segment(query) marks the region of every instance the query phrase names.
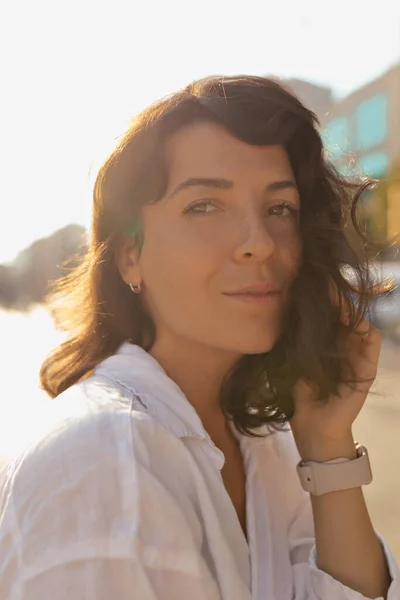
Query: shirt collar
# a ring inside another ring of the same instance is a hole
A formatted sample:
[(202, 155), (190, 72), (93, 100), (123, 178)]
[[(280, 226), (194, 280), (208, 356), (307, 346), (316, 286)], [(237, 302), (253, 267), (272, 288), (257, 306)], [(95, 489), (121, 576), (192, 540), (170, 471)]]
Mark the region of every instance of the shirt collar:
[(177, 384), (169, 377), (159, 363), (149, 354), (139, 346), (124, 342), (115, 355), (106, 359), (96, 367), (94, 374), (103, 376), (121, 386), (139, 398), (145, 406), (147, 412), (178, 437), (193, 437), (209, 441), (211, 440), (202, 423), (197, 413)]
[[(205, 446), (220, 470), (224, 466), (225, 459), (223, 452), (218, 449), (205, 429), (199, 416), (180, 388), (166, 373), (159, 363), (147, 352), (139, 346), (125, 341), (114, 355), (106, 359), (96, 367), (93, 374), (105, 377), (135, 396), (144, 404), (147, 413), (175, 436), (179, 438), (191, 437), (207, 442)], [(231, 428), (239, 443), (246, 461), (250, 459), (251, 450), (266, 438), (249, 437), (237, 431), (232, 422)], [(254, 431), (264, 436), (268, 433), (268, 428), (264, 425)]]

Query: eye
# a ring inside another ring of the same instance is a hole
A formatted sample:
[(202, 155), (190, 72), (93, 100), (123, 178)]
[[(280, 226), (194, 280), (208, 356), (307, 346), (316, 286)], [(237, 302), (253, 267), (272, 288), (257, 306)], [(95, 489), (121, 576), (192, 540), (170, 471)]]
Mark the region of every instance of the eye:
[(188, 215), (191, 216), (203, 214), (206, 214), (217, 211), (218, 209), (215, 205), (215, 201), (208, 199), (204, 199), (193, 202), (186, 207), (183, 212)]
[(272, 216), (287, 217), (294, 218), (298, 213), (298, 208), (287, 202), (283, 202), (272, 207), (268, 210), (268, 214)]

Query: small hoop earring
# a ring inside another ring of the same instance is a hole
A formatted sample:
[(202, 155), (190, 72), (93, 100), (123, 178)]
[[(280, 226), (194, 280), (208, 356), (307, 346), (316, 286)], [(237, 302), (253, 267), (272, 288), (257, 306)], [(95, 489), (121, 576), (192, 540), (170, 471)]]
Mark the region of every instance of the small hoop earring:
[(134, 286), (131, 282), (129, 285), (129, 286), (132, 292), (136, 294), (139, 294), (141, 291), (141, 284), (135, 285)]

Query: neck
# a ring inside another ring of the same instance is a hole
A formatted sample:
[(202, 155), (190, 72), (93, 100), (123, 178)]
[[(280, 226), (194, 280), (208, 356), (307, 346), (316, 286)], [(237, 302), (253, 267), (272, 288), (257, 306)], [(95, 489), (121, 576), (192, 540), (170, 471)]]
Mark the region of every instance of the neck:
[(224, 378), (240, 357), (235, 354), (201, 345), (187, 340), (170, 340), (158, 338), (149, 352), (159, 363), (170, 377), (181, 389), (195, 409), (207, 431), (214, 426), (217, 422), (221, 422), (222, 412), (220, 408), (220, 389)]

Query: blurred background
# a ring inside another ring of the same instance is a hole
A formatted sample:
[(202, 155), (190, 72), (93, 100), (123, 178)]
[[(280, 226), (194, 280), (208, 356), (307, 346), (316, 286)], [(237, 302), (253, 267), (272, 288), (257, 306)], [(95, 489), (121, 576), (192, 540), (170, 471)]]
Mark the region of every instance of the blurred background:
[[(0, 6), (1, 93), (0, 128), (0, 338), (1, 342), (0, 459), (4, 461), (26, 444), (36, 427), (45, 421), (49, 400), (38, 386), (38, 368), (43, 357), (61, 338), (42, 303), (51, 282), (58, 278), (68, 257), (84, 252), (90, 217), (91, 189), (98, 165), (129, 119), (152, 101), (204, 75), (244, 73), (279, 76), (318, 114), (327, 153), (345, 176), (368, 174), (380, 180), (376, 189), (363, 197), (360, 215), (364, 230), (378, 239), (395, 238), (400, 229), (400, 9), (390, 0), (367, 4), (361, 0), (325, 2), (318, 0), (282, 0), (278, 4), (262, 1), (204, 0), (200, 3), (162, 2), (71, 0), (65, 2), (14, 0)], [(400, 376), (400, 294), (396, 288), (393, 293), (380, 299), (373, 308), (373, 319), (383, 332), (384, 340), (375, 395), (371, 395), (356, 425), (356, 438), (369, 448), (375, 481), (365, 491), (375, 526), (386, 537), (400, 561)], [(398, 243), (394, 243), (376, 256), (381, 273), (400, 281), (400, 257)]]

